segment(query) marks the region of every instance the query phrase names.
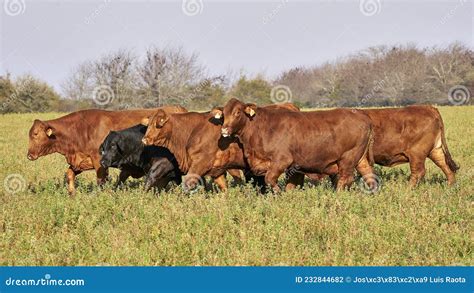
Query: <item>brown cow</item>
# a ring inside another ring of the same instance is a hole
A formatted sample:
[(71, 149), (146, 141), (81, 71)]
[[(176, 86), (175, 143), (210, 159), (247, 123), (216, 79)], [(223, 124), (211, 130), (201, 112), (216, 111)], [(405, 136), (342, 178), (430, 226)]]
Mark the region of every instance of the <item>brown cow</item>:
[(204, 176), (208, 176), (212, 177), (221, 190), (226, 190), (227, 186), (225, 178), (226, 169), (244, 169), (245, 165), (242, 152), (235, 138), (220, 138), (220, 123), (216, 121), (210, 112), (204, 113), (191, 112), (178, 114), (170, 114), (159, 109), (151, 118), (147, 118), (143, 120), (143, 124), (149, 125), (143, 140), (144, 145), (153, 145), (165, 147), (171, 151), (175, 156), (181, 171), (186, 174), (183, 182), (187, 188), (193, 189), (198, 184), (198, 180)]
[[(292, 170), (296, 172), (286, 173), (287, 180), (286, 185), (286, 189), (293, 189), (297, 186), (303, 187), (304, 183), (304, 174), (296, 170)], [(298, 112), (301, 109), (292, 103), (280, 103), (278, 104), (273, 104), (262, 106), (267, 109), (272, 110), (280, 111), (281, 110), (294, 111)], [(263, 176), (253, 176), (252, 172), (247, 169), (245, 173), (247, 179), (252, 178), (260, 185), (260, 189), (263, 193), (265, 190), (265, 184)], [(223, 124), (224, 118), (223, 107), (216, 107), (211, 110), (211, 112), (214, 116), (214, 118), (220, 121), (220, 124)], [(319, 174), (305, 174), (309, 177), (316, 176)], [(257, 105), (251, 104), (255, 107)]]
[[(99, 148), (105, 137), (113, 130), (121, 130), (140, 123), (143, 117), (155, 113), (158, 109), (153, 109), (132, 110), (122, 111), (88, 110), (78, 111), (56, 119), (44, 121), (35, 120), (29, 132), (29, 146), (27, 156), (29, 160), (35, 160), (42, 156), (54, 153), (59, 153), (65, 156), (69, 167), (66, 172), (66, 177), (68, 185), (68, 191), (70, 195), (75, 195), (75, 188), (74, 184), (75, 176), (79, 174), (83, 171), (95, 169), (97, 176), (98, 185), (104, 183), (107, 177), (107, 170), (101, 167), (100, 160)], [(159, 109), (172, 113), (186, 112), (186, 109), (180, 106), (166, 106)]]
[(245, 104), (236, 99), (230, 99), (224, 107), (224, 122), (221, 131), (223, 137), (237, 136), (242, 144), (245, 156), (253, 173), (257, 175), (265, 175), (265, 182), (273, 187), (274, 191), (280, 191), (276, 181), (282, 173), (293, 168), (306, 173), (338, 174), (337, 190), (342, 190), (353, 182), (354, 167), (364, 176), (372, 176), (373, 172), (369, 159), (372, 127), (369, 117), (358, 110), (339, 109), (326, 111), (298, 112), (284, 111), (276, 112), (250, 104)]
[(455, 173), (459, 168), (452, 158), (447, 146), (445, 135), (443, 120), (437, 109), (431, 106), (423, 105), (418, 105), (401, 108), (373, 109), (362, 110), (371, 118), (374, 128), (374, 135), (373, 152), (375, 163), (380, 165), (389, 167), (408, 162), (411, 170), (410, 185), (415, 186), (424, 177), (425, 171), (425, 161), (428, 156), (444, 173), (450, 185), (455, 183)]
[[(221, 113), (217, 107), (210, 112), (202, 113), (191, 112), (180, 114), (169, 114), (159, 110), (153, 117), (144, 119), (144, 124), (148, 125), (147, 131), (143, 139), (144, 145), (154, 145), (166, 147), (174, 154), (183, 173), (187, 174), (184, 180), (185, 184), (188, 188), (192, 188), (197, 184), (196, 176), (201, 177), (208, 176), (212, 177), (221, 190), (226, 190), (227, 186), (225, 178), (225, 174), (226, 170), (240, 169), (245, 170), (248, 166), (244, 158), (240, 143), (236, 138), (225, 138), (221, 137), (220, 130), (222, 122), (216, 113)], [(300, 110), (292, 104), (288, 103), (283, 105), (270, 105), (266, 107), (275, 110), (295, 111)], [(263, 183), (263, 179), (253, 178), (257, 183)]]

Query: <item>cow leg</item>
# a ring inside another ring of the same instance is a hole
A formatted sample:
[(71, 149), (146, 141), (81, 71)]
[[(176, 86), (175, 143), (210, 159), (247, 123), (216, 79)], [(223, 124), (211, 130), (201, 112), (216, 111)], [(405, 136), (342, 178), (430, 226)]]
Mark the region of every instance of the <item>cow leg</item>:
[(76, 192), (75, 185), (75, 178), (79, 173), (80, 175), (81, 171), (75, 171), (70, 167), (69, 167), (66, 172), (67, 189), (70, 196), (74, 196)]
[(97, 169), (96, 170), (97, 180), (97, 184), (101, 186), (102, 185), (107, 181), (108, 174), (108, 170), (106, 168), (100, 167)]
[(267, 192), (267, 187), (265, 181), (265, 176), (254, 176), (254, 181), (253, 185), (263, 194)]
[(347, 188), (351, 185), (354, 180), (354, 170), (355, 166), (350, 162), (347, 162), (347, 160), (343, 160), (339, 162), (338, 163), (338, 167), (339, 171), (338, 178), (336, 186), (336, 191), (341, 191)]
[(227, 183), (225, 175), (225, 173), (215, 178), (213, 178), (214, 182), (222, 192), (228, 191), (227, 190)]
[(281, 167), (273, 166), (266, 172), (265, 177), (265, 182), (266, 184), (271, 186), (273, 191), (277, 193), (281, 192), (281, 188), (278, 185), (278, 179), (281, 174), (285, 171), (286, 167)]
[(97, 180), (97, 184), (100, 186), (104, 184), (107, 180), (108, 173), (108, 169), (107, 168), (103, 168), (100, 164), (100, 158), (94, 158), (92, 159), (94, 168), (96, 171)]
[(332, 174), (330, 175), (329, 176), (330, 180), (333, 187), (334, 188), (338, 187), (337, 186), (338, 180), (338, 174)]
[(356, 169), (362, 177), (365, 182), (367, 187), (369, 187), (369, 189), (373, 191), (378, 189), (377, 182), (373, 169), (373, 168), (369, 163), (366, 157), (364, 156), (360, 161), (356, 167)]
[(304, 184), (304, 178), (305, 174), (303, 173), (296, 172), (293, 174), (288, 176), (286, 186), (286, 190), (291, 190), (296, 188), (296, 186), (300, 186), (302, 188)]
[(155, 179), (153, 179), (149, 177), (147, 177), (144, 190), (147, 192), (153, 187), (155, 187), (159, 191), (163, 189), (167, 186), (169, 182), (173, 180), (173, 178), (166, 177)]
[(148, 191), (151, 187), (155, 187), (160, 190), (166, 187), (170, 181), (175, 181), (178, 185), (181, 184), (181, 174), (179, 170), (173, 166), (173, 165), (168, 159), (164, 158), (160, 158), (153, 161), (152, 165), (146, 177), (145, 182), (145, 190)]
[(354, 179), (354, 178), (353, 174), (347, 173), (341, 173), (339, 176), (338, 181), (336, 187), (336, 191), (338, 192), (342, 191), (347, 188), (353, 183)]
[(121, 170), (121, 171), (118, 178), (115, 188), (116, 189), (120, 187), (127, 179), (130, 175), (130, 173), (124, 170)]
[(232, 178), (233, 178), (234, 182), (236, 185), (240, 185), (244, 183), (244, 181), (241, 175), (241, 171), (238, 169), (228, 169), (227, 171)]
[(256, 186), (256, 179), (257, 179), (255, 175), (249, 170), (245, 170), (243, 171), (245, 179), (245, 183), (248, 183), (252, 181), (253, 180), (253, 182), (252, 182), (254, 187)]
[(453, 185), (455, 182), (455, 174), (449, 167), (446, 162), (444, 154), (442, 148), (435, 148), (430, 152), (429, 157), (443, 172), (447, 178), (448, 182), (448, 185)]
[(410, 156), (409, 154), (409, 161), (411, 174), (410, 175), (410, 179), (409, 183), (411, 187), (416, 187), (418, 183), (422, 180), (425, 174), (425, 158), (420, 158), (420, 156)]
[(190, 191), (195, 189), (201, 182), (205, 187), (205, 179), (203, 174), (207, 174), (207, 170), (205, 166), (207, 165), (202, 162), (198, 161), (190, 167), (188, 173), (184, 176), (183, 181), (183, 185), (186, 187), (184, 188)]
[(266, 189), (265, 178), (264, 176), (257, 176), (253, 174), (250, 170), (246, 170), (248, 171), (244, 171), (244, 172), (246, 183), (251, 182), (252, 182), (252, 186), (257, 189), (260, 193), (266, 193)]

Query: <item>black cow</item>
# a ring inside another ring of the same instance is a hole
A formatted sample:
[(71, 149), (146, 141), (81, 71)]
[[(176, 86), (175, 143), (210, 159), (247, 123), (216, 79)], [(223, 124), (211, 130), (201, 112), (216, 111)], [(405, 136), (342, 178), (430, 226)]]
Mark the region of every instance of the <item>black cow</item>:
[(145, 189), (148, 190), (153, 187), (160, 189), (165, 187), (171, 181), (175, 181), (178, 185), (181, 184), (181, 178), (182, 174), (179, 168), (176, 160), (173, 154), (166, 148), (154, 146), (143, 146), (142, 139), (148, 127), (139, 124), (132, 127), (119, 131), (111, 131), (105, 139), (99, 149), (101, 156), (100, 164), (105, 168), (112, 167), (117, 168), (121, 170), (117, 184), (119, 187), (130, 175), (134, 178), (140, 178), (147, 174)]

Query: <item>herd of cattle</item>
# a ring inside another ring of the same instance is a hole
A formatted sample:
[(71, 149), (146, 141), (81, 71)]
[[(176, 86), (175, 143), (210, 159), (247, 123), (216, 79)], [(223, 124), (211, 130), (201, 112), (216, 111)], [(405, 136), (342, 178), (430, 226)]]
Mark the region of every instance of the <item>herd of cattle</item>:
[(69, 195), (75, 194), (75, 178), (80, 172), (95, 169), (98, 184), (102, 184), (107, 180), (109, 167), (121, 169), (117, 185), (121, 184), (130, 176), (137, 179), (146, 175), (145, 188), (165, 188), (172, 180), (188, 189), (193, 189), (208, 175), (221, 190), (227, 189), (226, 173), (230, 174), (236, 182), (250, 181), (264, 193), (268, 185), (276, 192), (280, 191), (277, 178), (286, 173), (286, 190), (304, 185), (304, 176), (317, 181), (328, 175), (338, 191), (351, 186), (356, 170), (371, 188), (377, 183), (372, 180), (374, 163), (384, 166), (393, 166), (408, 162), (410, 166), (410, 185), (415, 186), (425, 175), (425, 161), (428, 156), (445, 174), (449, 184), (453, 184), (458, 167), (451, 157), (446, 142), (443, 121), (437, 109), (431, 106), (421, 105), (398, 108), (374, 109), (363, 110), (342, 108), (322, 111), (300, 111), (298, 107), (290, 103), (258, 107), (254, 104), (247, 104), (232, 98), (222, 107), (217, 107), (206, 113), (190, 112), (180, 106), (165, 106), (161, 108), (120, 111), (90, 110), (77, 111), (57, 119), (45, 121), (35, 120), (29, 132), (28, 160), (35, 160), (48, 154), (57, 153), (64, 155), (69, 165), (66, 176)]

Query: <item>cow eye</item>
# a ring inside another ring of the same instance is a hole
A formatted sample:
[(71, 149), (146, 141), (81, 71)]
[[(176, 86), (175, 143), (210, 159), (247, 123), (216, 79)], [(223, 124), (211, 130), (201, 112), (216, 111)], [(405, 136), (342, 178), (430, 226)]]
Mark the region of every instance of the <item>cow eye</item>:
[(234, 114), (234, 116), (238, 117), (240, 115), (240, 111), (236, 111)]
[(101, 155), (105, 155), (105, 151), (102, 150), (101, 153)]

